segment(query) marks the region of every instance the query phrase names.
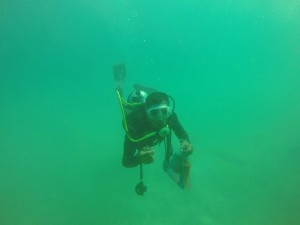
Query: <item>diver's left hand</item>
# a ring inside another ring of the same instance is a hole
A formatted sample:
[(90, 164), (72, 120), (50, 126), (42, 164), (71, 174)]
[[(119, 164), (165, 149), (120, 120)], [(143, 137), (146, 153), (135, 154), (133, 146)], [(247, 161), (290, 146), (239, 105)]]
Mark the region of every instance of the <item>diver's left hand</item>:
[(193, 147), (191, 143), (189, 141), (185, 140), (180, 140), (181, 148), (181, 150), (184, 154), (189, 155), (193, 153)]

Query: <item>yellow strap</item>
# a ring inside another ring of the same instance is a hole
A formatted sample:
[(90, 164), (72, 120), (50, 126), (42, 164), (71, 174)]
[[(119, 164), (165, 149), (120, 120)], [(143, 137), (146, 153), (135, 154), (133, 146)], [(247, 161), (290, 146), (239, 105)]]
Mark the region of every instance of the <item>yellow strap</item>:
[(117, 89), (117, 94), (119, 101), (120, 105), (123, 118), (125, 130), (126, 130), (126, 134), (128, 132), (127, 121), (126, 123), (126, 118), (123, 105), (124, 100), (122, 98), (119, 91)]
[(119, 101), (123, 118), (125, 130), (128, 138), (133, 142), (139, 142), (151, 137), (152, 137), (157, 134), (155, 133), (157, 132), (153, 132), (146, 135), (138, 139), (136, 139), (132, 138), (129, 134), (126, 118), (126, 117), (124, 109), (124, 105), (129, 106), (136, 106), (144, 104), (142, 103), (129, 103), (122, 98), (120, 94), (119, 90), (117, 90), (117, 94)]

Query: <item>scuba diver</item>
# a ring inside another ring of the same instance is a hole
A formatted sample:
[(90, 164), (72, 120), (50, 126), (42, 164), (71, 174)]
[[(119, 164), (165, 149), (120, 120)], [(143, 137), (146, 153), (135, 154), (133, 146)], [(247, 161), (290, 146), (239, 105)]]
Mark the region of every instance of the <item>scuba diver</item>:
[[(193, 147), (189, 140), (189, 136), (180, 123), (175, 112), (175, 103), (172, 97), (163, 92), (137, 84), (134, 85), (134, 90), (128, 97), (127, 101), (122, 98), (122, 87), (125, 81), (126, 73), (125, 64), (118, 64), (113, 66), (116, 89), (120, 104), (123, 116), (123, 127), (126, 133), (124, 143), (122, 162), (123, 166), (128, 168), (140, 166), (140, 180), (135, 189), (138, 195), (143, 195), (147, 188), (143, 182), (143, 175), (142, 164), (149, 164), (153, 162), (155, 153), (154, 146), (163, 142), (165, 147), (165, 158), (163, 164), (163, 168), (169, 175), (181, 188), (186, 189), (189, 187), (189, 177), (190, 165), (188, 157), (193, 151)], [(181, 147), (179, 153), (173, 153), (172, 142), (171, 144), (173, 131), (179, 140)]]

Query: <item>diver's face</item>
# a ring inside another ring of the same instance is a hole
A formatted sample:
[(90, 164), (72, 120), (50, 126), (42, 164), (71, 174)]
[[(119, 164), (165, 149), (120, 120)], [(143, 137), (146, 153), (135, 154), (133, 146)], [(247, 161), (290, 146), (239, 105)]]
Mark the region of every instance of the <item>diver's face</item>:
[(162, 119), (164, 120), (151, 120), (151, 123), (153, 127), (157, 128), (161, 128), (165, 126), (166, 126), (167, 122), (166, 123), (166, 119)]
[(149, 108), (147, 111), (148, 118), (149, 118), (153, 126), (159, 128), (165, 126), (167, 122), (167, 118), (169, 115), (170, 109), (166, 101), (164, 101), (159, 104)]

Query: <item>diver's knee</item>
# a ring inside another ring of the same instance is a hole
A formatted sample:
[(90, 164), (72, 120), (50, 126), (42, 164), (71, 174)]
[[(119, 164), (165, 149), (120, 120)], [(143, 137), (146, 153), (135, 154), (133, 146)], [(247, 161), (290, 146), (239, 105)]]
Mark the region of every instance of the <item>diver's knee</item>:
[(137, 166), (137, 163), (133, 160), (128, 159), (130, 158), (123, 157), (122, 162), (122, 166), (126, 168), (131, 168)]
[(127, 159), (123, 157), (122, 160), (122, 166), (126, 168), (129, 168), (130, 167), (130, 163), (129, 163), (128, 159)]

